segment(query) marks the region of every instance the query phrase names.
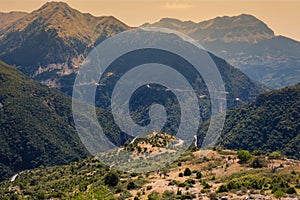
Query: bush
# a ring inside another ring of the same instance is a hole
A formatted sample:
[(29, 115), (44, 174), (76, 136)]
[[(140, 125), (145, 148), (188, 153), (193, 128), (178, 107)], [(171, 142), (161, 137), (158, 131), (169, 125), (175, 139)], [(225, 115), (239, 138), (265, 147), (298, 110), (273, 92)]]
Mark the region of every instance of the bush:
[(185, 182), (190, 185), (194, 185), (196, 183), (194, 179), (187, 179)]
[(212, 187), (212, 186), (208, 184), (204, 179), (203, 181), (201, 181), (202, 186), (203, 184), (204, 189), (208, 189)]
[(253, 155), (258, 156), (262, 155), (262, 151), (260, 150), (254, 150), (253, 153)]
[(181, 171), (178, 176), (181, 177), (183, 177), (183, 173)]
[(161, 199), (158, 193), (156, 192), (152, 192), (152, 193), (148, 195), (148, 200), (160, 200)]
[[(131, 194), (129, 191), (125, 191), (122, 195), (118, 197), (118, 200), (124, 200), (133, 196)], [(100, 196), (100, 198), (98, 199), (100, 199), (104, 198)]]
[(178, 184), (178, 187), (185, 187), (186, 185), (186, 183), (184, 182), (182, 182)]
[(109, 172), (105, 177), (104, 180), (105, 184), (110, 186), (112, 187), (117, 185), (119, 181), (119, 175), (115, 172), (111, 172), (113, 171)]
[(175, 195), (176, 194), (172, 191), (169, 191), (168, 190), (164, 191), (164, 193), (162, 195), (163, 199), (166, 200), (172, 200), (176, 198)]
[(184, 171), (184, 176), (190, 176), (192, 173), (190, 169), (188, 168), (187, 167)]
[(259, 158), (257, 157), (255, 158), (251, 161), (250, 166), (253, 168), (261, 168), (266, 166), (266, 162), (265, 162), (264, 158)]
[(209, 195), (209, 199), (212, 200), (217, 200), (218, 198), (216, 193), (210, 193)]
[(296, 194), (297, 193), (294, 187), (289, 187), (286, 191), (287, 194)]
[(186, 194), (182, 195), (182, 197), (180, 198), (185, 199), (192, 199), (196, 198), (196, 195), (192, 194), (188, 192)]
[(252, 155), (249, 151), (245, 150), (240, 150), (237, 152), (238, 156), (238, 157), (241, 163), (245, 163), (246, 162), (252, 158)]
[(202, 173), (198, 171), (196, 174), (196, 178), (199, 179), (203, 178), (202, 177)]
[(220, 186), (217, 190), (218, 193), (227, 192), (228, 192), (227, 186), (222, 184), (221, 186), (220, 184)]
[(275, 151), (270, 154), (269, 155), (269, 159), (280, 159), (282, 156), (280, 152), (276, 151)]
[(152, 189), (152, 185), (148, 185), (146, 188), (146, 190), (151, 190)]
[(136, 186), (134, 182), (130, 181), (127, 185), (127, 189), (129, 190), (137, 188), (136, 187)]
[(278, 190), (274, 192), (274, 197), (276, 198), (280, 198), (284, 196), (285, 194), (282, 190)]

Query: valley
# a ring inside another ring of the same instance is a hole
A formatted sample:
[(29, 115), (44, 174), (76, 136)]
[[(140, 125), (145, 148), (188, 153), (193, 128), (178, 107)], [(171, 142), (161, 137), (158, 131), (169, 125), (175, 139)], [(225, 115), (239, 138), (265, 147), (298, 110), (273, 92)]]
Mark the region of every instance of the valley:
[[(32, 2), (25, 6), (23, 11), (11, 10), (5, 13), (0, 8), (0, 200), (174, 200), (178, 199), (227, 200), (300, 200), (300, 42), (276, 33), (277, 27), (272, 27), (264, 21), (264, 15), (246, 14), (249, 10), (241, 7), (238, 13), (227, 15), (220, 14), (203, 21), (183, 20), (182, 11), (190, 9), (199, 2), (168, 2), (155, 9), (156, 18), (139, 26), (130, 26), (122, 15), (130, 10), (136, 20), (147, 13), (125, 5), (133, 2), (112, 0), (113, 6), (119, 10), (111, 15), (106, 12), (98, 16), (85, 11), (96, 2), (76, 2), (71, 0), (67, 2), (44, 2), (30, 10), (25, 10)], [(204, 78), (204, 74), (212, 74), (217, 71), (221, 82)], [(118, 56), (107, 66), (102, 66), (106, 58), (100, 56), (107, 55)], [(121, 55), (117, 55), (122, 44), (129, 49), (140, 47)], [(181, 76), (191, 86), (192, 91), (179, 85)], [(124, 91), (132, 95), (113, 106)], [(210, 62), (204, 60), (201, 67), (193, 65), (192, 60), (202, 61), (205, 54)], [(173, 9), (175, 15), (157, 14), (163, 9)], [(89, 65), (103, 68), (83, 74)], [(145, 79), (149, 77), (151, 81), (139, 85), (135, 78)], [(289, 15), (283, 13), (281, 21), (274, 15), (279, 25)], [(143, 74), (133, 69), (142, 67), (149, 69)], [(17, 0), (10, 3), (0, 2), (3, 6), (13, 5), (17, 7)], [(161, 1), (135, 3), (151, 6)], [(134, 38), (126, 37), (127, 30), (135, 32)], [(91, 80), (88, 73), (103, 75)], [(151, 127), (152, 123), (162, 124), (159, 130)], [(216, 99), (222, 99), (217, 108), (212, 102)], [(101, 8), (108, 6), (108, 0), (102, 0)], [(126, 73), (136, 73), (126, 81)], [(96, 48), (99, 44), (104, 46), (102, 53)], [(176, 83), (174, 87), (167, 87), (164, 83)], [(132, 91), (123, 86), (128, 82), (128, 86), (136, 89)], [(179, 52), (169, 51), (171, 45)], [(78, 97), (90, 97), (86, 102)], [(136, 44), (143, 40), (143, 48)], [(90, 87), (95, 89), (94, 95), (90, 93)], [(168, 67), (169, 72), (157, 67)], [(170, 75), (172, 70), (181, 75)], [(116, 43), (104, 43), (109, 39)], [(73, 87), (77, 80), (78, 88)], [(117, 86), (123, 89), (116, 92)], [(139, 133), (141, 127), (146, 131)], [(82, 74), (83, 79), (76, 80)], [(160, 112), (166, 115), (155, 115)], [(224, 114), (224, 121), (220, 120)]]

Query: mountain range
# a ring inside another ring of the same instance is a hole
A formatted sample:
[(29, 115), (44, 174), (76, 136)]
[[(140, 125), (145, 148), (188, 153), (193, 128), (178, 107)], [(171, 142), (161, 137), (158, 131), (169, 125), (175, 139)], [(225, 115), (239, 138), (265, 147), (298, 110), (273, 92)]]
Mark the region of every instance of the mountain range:
[[(105, 39), (121, 32), (132, 28), (113, 17), (95, 17), (89, 14), (85, 14), (71, 8), (65, 3), (50, 2), (31, 13), (20, 13), (16, 12), (1, 14), (0, 27), (0, 59), (15, 67), (0, 62), (0, 141), (2, 145), (0, 149), (0, 179), (6, 178), (14, 173), (25, 169), (66, 163), (87, 157), (89, 154), (81, 143), (77, 135), (72, 117), (71, 98), (61, 93), (57, 88), (67, 94), (71, 95), (75, 77), (86, 55), (98, 44)], [(175, 29), (183, 32), (203, 43), (203, 46), (211, 51), (210, 55), (222, 75), (228, 95), (228, 104), (231, 108), (255, 99), (257, 95), (266, 92), (266, 87), (247, 77), (242, 71), (254, 79), (262, 82), (271, 87), (275, 88), (293, 84), (299, 82), (299, 42), (280, 36), (275, 36), (272, 30), (264, 23), (252, 16), (246, 15), (242, 15), (235, 17), (220, 17), (200, 23), (184, 22), (173, 19), (164, 19), (153, 25)], [(289, 157), (299, 158), (299, 85), (290, 87), (260, 95), (257, 100), (228, 112), (224, 129), (219, 143), (228, 148), (239, 149), (247, 148), (251, 150), (260, 149), (266, 152), (280, 150)], [(105, 125), (106, 133), (115, 144), (122, 145), (129, 137), (122, 134), (111, 122), (113, 118), (104, 111), (99, 109), (99, 121)], [(142, 98), (149, 100), (151, 93), (144, 90), (137, 93)], [(235, 68), (224, 60), (213, 53), (225, 58), (242, 70)], [(194, 83), (205, 92), (205, 86), (201, 81)], [(139, 62), (139, 57), (133, 57), (134, 62)], [(171, 63), (176, 64), (176, 60), (166, 59)], [(126, 70), (126, 65), (120, 65), (122, 70)], [(194, 77), (193, 73), (186, 72), (188, 76)], [(111, 80), (117, 79), (117, 76), (111, 76)], [(38, 83), (26, 76), (29, 76), (42, 84)], [(104, 102), (98, 101), (98, 105)]]
[[(132, 28), (112, 16), (104, 17), (96, 17), (86, 13), (82, 13), (70, 7), (65, 2), (48, 2), (39, 9), (29, 13), (17, 12), (1, 13), (0, 30), (0, 59), (9, 64), (17, 66), (22, 72), (38, 81), (51, 87), (57, 87), (70, 95), (72, 82), (75, 77), (75, 73), (88, 53), (99, 43), (109, 37)], [(238, 16), (230, 17), (225, 16), (197, 23), (190, 21), (181, 21), (177, 19), (164, 18), (157, 22), (151, 24), (147, 23), (142, 26), (164, 27), (177, 30), (192, 37), (212, 53), (227, 60), (230, 64), (240, 69), (249, 77), (266, 85), (271, 88), (278, 88), (297, 84), (300, 80), (300, 43), (296, 41), (283, 36), (276, 36), (272, 30), (263, 22), (251, 15), (243, 14)]]
[[(62, 91), (70, 95), (72, 94), (73, 85), (76, 74), (83, 60), (90, 50), (106, 38), (131, 28), (113, 17), (95, 17), (89, 14), (82, 13), (70, 7), (65, 3), (59, 2), (51, 2), (45, 4), (39, 9), (22, 17), (13, 23), (0, 29), (0, 58), (7, 63), (15, 66), (25, 74), (48, 86), (58, 88)], [(240, 98), (247, 101), (260, 93), (264, 91), (263, 87), (253, 82), (237, 70), (228, 69), (229, 65), (223, 61), (216, 61), (218, 67), (231, 94), (230, 99)], [(241, 77), (238, 84), (235, 79), (236, 77)], [(253, 84), (253, 88), (247, 87)], [(236, 84), (236, 88), (231, 86)]]
[(251, 15), (242, 14), (238, 16), (228, 17), (229, 16), (219, 17), (198, 23), (190, 21), (181, 21), (177, 19), (168, 18), (164, 18), (157, 22), (151, 24), (147, 23), (141, 26), (152, 26), (173, 29), (188, 35), (196, 40), (208, 50), (221, 57), (226, 59), (229, 63), (243, 71), (247, 76), (264, 84), (271, 88), (280, 88), (286, 86), (297, 84), (300, 80), (300, 43), (292, 39), (282, 36), (276, 36), (272, 30), (262, 21)]
[(80, 65), (85, 57), (93, 47), (108, 37), (130, 28), (120, 21), (113, 17), (95, 17), (89, 14), (85, 14), (73, 9), (63, 2), (48, 2), (39, 9), (22, 17), (10, 24), (0, 29), (0, 58), (8, 64), (12, 64), (19, 67), (22, 72), (51, 87), (64, 87), (60, 80), (73, 74)]

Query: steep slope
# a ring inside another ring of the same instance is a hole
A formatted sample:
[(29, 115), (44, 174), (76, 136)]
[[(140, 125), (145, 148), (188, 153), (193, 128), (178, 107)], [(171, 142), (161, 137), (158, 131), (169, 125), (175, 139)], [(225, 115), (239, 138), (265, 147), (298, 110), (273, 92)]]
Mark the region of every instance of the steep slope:
[(245, 149), (253, 151), (254, 150), (259, 149), (265, 152), (279, 151), (288, 156), (298, 159), (300, 158), (300, 120), (299, 122), (300, 114), (300, 84), (297, 85), (269, 92), (265, 94), (259, 95), (256, 101), (244, 106), (228, 112), (226, 121), (220, 140), (220, 144), (227, 148), (234, 149)]
[[(17, 65), (22, 72), (32, 77), (36, 80), (51, 87), (57, 87), (62, 91), (70, 95), (72, 92), (73, 85), (77, 70), (80, 66), (80, 63), (93, 47), (106, 38), (130, 28), (113, 17), (94, 17), (88, 14), (84, 14), (71, 8), (65, 3), (50, 2), (46, 4), (39, 9), (27, 15), (7, 28), (2, 40), (0, 38), (0, 58), (10, 64)], [(237, 70), (233, 70), (226, 62), (219, 59), (215, 59), (226, 84), (227, 90), (231, 93), (230, 99), (240, 98), (247, 101), (264, 91), (259, 85), (253, 82)], [(141, 59), (137, 57), (131, 59)], [(234, 105), (231, 101), (230, 105)]]
[(197, 40), (206, 48), (217, 55), (222, 57), (229, 61), (231, 65), (238, 67), (247, 75), (253, 79), (261, 82), (272, 88), (278, 88), (297, 84), (300, 80), (300, 43), (285, 37), (279, 36), (275, 36), (274, 33), (265, 23), (251, 15), (242, 14), (242, 15), (230, 17), (220, 17), (202, 22), (197, 23), (190, 21), (182, 21), (175, 19), (166, 18), (162, 19), (158, 22), (151, 24), (145, 24), (142, 26), (152, 26), (169, 28), (177, 30), (186, 34)]
[(25, 169), (38, 167), (43, 165), (45, 166), (63, 164), (83, 158), (87, 157), (88, 153), (81, 143), (75, 129), (72, 117), (70, 98), (62, 94), (58, 91), (50, 89), (35, 82), (21, 73), (13, 67), (9, 66), (2, 62), (0, 62), (0, 159), (0, 180), (6, 178), (14, 173)]
[(129, 28), (128, 26), (113, 17), (95, 17), (89, 14), (85, 14), (73, 9), (63, 2), (51, 2), (45, 4), (39, 9), (27, 15), (3, 29), (0, 34), (0, 58), (7, 63), (18, 66), (23, 66), (18, 68), (24, 73), (50, 86), (56, 86), (65, 85), (60, 83), (60, 79), (69, 79), (66, 76), (73, 74), (80, 65), (83, 59), (93, 47), (106, 38)]

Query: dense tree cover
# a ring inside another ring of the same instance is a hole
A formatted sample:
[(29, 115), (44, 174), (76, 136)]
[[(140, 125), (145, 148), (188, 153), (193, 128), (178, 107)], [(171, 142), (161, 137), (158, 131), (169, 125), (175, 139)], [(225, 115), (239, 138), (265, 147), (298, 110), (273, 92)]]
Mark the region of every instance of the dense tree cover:
[[(13, 67), (0, 62), (0, 153), (0, 180), (8, 177), (19, 171), (26, 169), (35, 168), (41, 166), (48, 166), (68, 163), (82, 158), (86, 158), (89, 154), (81, 142), (76, 131), (72, 113), (71, 98), (57, 90), (49, 88), (38, 83), (27, 77)], [(120, 130), (113, 124), (111, 119), (104, 117), (107, 112), (101, 109), (96, 109), (99, 121), (103, 126), (108, 138), (113, 142), (119, 146), (125, 140)]]
[(1, 103), (0, 112), (0, 179), (6, 178), (16, 172), (25, 169), (37, 167), (44, 165), (64, 164), (73, 161), (86, 157), (88, 153), (81, 143), (75, 129), (72, 117), (71, 106), (71, 102), (70, 98), (62, 94), (58, 91), (50, 89), (35, 82), (18, 71), (16, 69), (1, 62), (0, 65), (0, 103)]
[(258, 96), (256, 100), (244, 106), (228, 111), (226, 120), (221, 137), (220, 138), (219, 143), (225, 147), (231, 149), (243, 149), (251, 151), (258, 150), (265, 152), (269, 152), (278, 151), (287, 156), (293, 158), (300, 159), (300, 112), (300, 83), (295, 86), (287, 87), (279, 90), (275, 90)]
[[(10, 184), (14, 184), (20, 188), (19, 192), (15, 196), (16, 199), (25, 199), (25, 197), (31, 199), (76, 199), (80, 200), (87, 199), (98, 199), (109, 200), (116, 199), (112, 197), (118, 187), (110, 187), (111, 182), (106, 183), (108, 178), (119, 176), (117, 172), (109, 170), (109, 168), (101, 163), (97, 159), (89, 158), (84, 160), (66, 165), (50, 167), (41, 167), (36, 169), (23, 171), (16, 179), (13, 183), (9, 181), (5, 181), (0, 184), (0, 199), (12, 199), (15, 193), (14, 189), (8, 190)], [(118, 188), (119, 192), (125, 191), (125, 183), (124, 186)]]

